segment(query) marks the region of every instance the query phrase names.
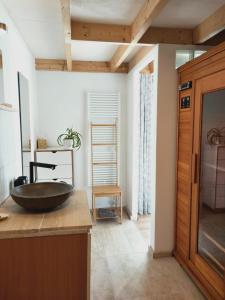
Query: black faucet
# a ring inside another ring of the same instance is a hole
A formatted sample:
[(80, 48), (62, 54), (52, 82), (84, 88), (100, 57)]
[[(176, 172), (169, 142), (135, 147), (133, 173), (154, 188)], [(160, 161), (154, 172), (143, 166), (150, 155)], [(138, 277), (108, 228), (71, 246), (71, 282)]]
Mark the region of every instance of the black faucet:
[(47, 168), (54, 170), (57, 165), (53, 164), (42, 163), (36, 162), (31, 162), (29, 163), (30, 173), (30, 183), (34, 183), (34, 175), (33, 173), (34, 167), (38, 167)]

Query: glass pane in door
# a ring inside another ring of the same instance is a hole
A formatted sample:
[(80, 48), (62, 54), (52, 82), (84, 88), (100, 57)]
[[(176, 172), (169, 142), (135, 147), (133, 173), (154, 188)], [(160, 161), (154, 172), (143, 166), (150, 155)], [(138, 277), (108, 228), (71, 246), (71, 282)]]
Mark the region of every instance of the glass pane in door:
[(202, 105), (201, 147), (200, 170), (199, 208), (199, 220), (198, 243), (198, 253), (222, 276), (224, 275), (225, 267), (225, 89), (209, 92), (203, 96)]

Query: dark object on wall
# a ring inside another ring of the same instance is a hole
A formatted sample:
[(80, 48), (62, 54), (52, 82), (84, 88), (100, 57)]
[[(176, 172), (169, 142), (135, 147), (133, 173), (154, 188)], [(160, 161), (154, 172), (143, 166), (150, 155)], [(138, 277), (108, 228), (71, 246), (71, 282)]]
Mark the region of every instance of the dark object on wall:
[(29, 183), (28, 182), (28, 180), (27, 176), (20, 176), (14, 181), (14, 185), (15, 187)]
[(186, 96), (181, 98), (180, 108), (183, 109), (190, 108), (190, 96)]
[(187, 81), (189, 82), (186, 82), (182, 84), (179, 85), (179, 91), (181, 91), (192, 88), (192, 81)]

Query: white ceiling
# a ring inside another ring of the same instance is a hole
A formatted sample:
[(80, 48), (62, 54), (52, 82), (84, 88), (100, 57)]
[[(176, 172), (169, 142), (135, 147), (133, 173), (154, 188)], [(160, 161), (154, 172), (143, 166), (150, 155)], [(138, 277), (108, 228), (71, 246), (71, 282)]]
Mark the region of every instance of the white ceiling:
[(113, 55), (117, 48), (117, 45), (112, 44), (108, 43), (91, 42), (87, 41), (72, 41), (72, 56), (73, 60), (100, 61), (109, 61)]
[(14, 21), (18, 29), (35, 57), (40, 58), (64, 58), (64, 43), (63, 41), (64, 37), (62, 21), (60, 4), (59, 0), (1, 0), (8, 11), (9, 14)]
[(72, 19), (91, 22), (118, 24), (126, 25), (130, 25), (143, 5), (146, 0), (71, 0), (71, 13)]
[[(109, 23), (130, 25), (146, 0), (71, 0), (71, 15), (73, 19), (84, 21), (102, 23)], [(164, 26), (186, 28), (193, 28), (200, 23), (225, 3), (225, 0), (169, 0), (167, 4), (153, 23), (153, 25), (162, 27)]]
[(159, 16), (153, 21), (153, 26), (166, 27), (193, 28), (214, 12), (225, 3), (225, 0), (169, 0), (167, 4), (161, 12)]
[[(61, 59), (65, 58), (63, 27), (60, 6), (60, 0), (0, 0), (4, 4), (15, 23), (22, 36), (36, 58), (52, 58)], [(98, 22), (120, 24), (131, 24), (143, 4), (145, 0), (71, 0), (71, 14), (73, 19), (91, 22)], [(194, 27), (225, 3), (225, 0), (169, 0), (168, 3), (153, 23), (154, 26), (166, 26), (171, 27), (190, 28)], [(115, 50), (118, 45), (111, 43), (103, 43), (81, 42), (76, 41), (72, 43), (72, 53), (73, 59), (82, 60), (110, 60)], [(127, 60), (130, 59), (138, 49), (136, 46)]]
[[(78, 41), (72, 41), (72, 56), (73, 60), (90, 61), (110, 61), (118, 46), (119, 45), (108, 43), (100, 42)], [(128, 62), (137, 52), (140, 48), (142, 46), (133, 46), (132, 50), (124, 62)]]

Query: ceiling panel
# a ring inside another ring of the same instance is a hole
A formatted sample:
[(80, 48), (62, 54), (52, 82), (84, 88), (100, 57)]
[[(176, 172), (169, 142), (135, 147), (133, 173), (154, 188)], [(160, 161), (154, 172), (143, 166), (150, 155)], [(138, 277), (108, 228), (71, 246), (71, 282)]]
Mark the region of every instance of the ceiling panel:
[(108, 43), (97, 42), (79, 41), (72, 41), (72, 58), (73, 60), (92, 61), (109, 61), (112, 57), (118, 46), (114, 44)]
[(182, 28), (193, 28), (202, 22), (206, 18), (214, 12), (220, 7), (225, 4), (225, 0), (169, 0), (167, 4), (162, 11), (158, 17), (153, 21), (153, 25), (161, 27)]
[[(17, 21), (17, 26), (27, 44), (31, 50), (32, 54), (37, 58), (44, 58), (61, 59), (65, 58), (64, 37), (61, 24), (57, 22), (53, 22), (49, 21), (45, 22), (27, 21), (23, 21), (19, 20), (21, 21)], [(28, 27), (32, 29), (29, 30), (25, 29)]]
[[(77, 41), (73, 41), (72, 44), (72, 59), (74, 60), (89, 61), (110, 61), (113, 55), (117, 49), (120, 45), (113, 44), (111, 43), (95, 42)], [(125, 62), (129, 62), (134, 56), (142, 47), (143, 46), (137, 45), (132, 47), (133, 48), (127, 57), (125, 61)]]
[(15, 16), (20, 19), (26, 20), (45, 21), (52, 19), (55, 20), (61, 17), (60, 10), (60, 1), (58, 0), (2, 0), (9, 13), (11, 16)]
[(14, 21), (17, 27), (28, 46), (35, 57), (40, 58), (64, 58), (64, 38), (60, 4), (59, 0), (2, 0), (11, 17)]
[(133, 21), (136, 16), (146, 0), (71, 0), (71, 14), (73, 19), (83, 21), (89, 22), (119, 24), (130, 25)]

